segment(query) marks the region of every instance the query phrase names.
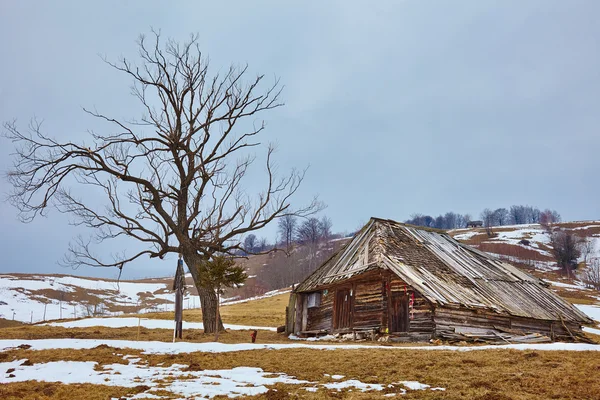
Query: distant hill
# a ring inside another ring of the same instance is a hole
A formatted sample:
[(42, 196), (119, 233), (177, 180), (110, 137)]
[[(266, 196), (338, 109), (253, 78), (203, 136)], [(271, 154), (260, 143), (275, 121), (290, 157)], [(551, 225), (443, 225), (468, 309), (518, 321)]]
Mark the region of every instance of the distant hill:
[[(120, 281), (59, 275), (27, 274), (0, 274), (0, 319), (7, 321), (36, 322), (47, 320), (78, 318), (86, 316), (102, 316), (129, 313), (143, 313), (172, 310), (174, 295), (171, 289), (172, 277), (138, 280)], [(583, 286), (578, 280), (568, 281), (558, 273), (551, 252), (550, 236), (539, 224), (495, 227), (491, 238), (484, 228), (455, 229), (448, 232), (455, 239), (502, 258), (550, 282), (552, 289), (571, 301), (583, 304), (596, 304), (600, 298), (600, 294)], [(277, 252), (266, 255), (249, 256), (238, 261), (244, 267), (250, 279), (240, 288), (228, 291), (223, 302), (231, 302), (270, 295), (299, 282), (347, 242), (350, 238), (337, 238), (321, 243), (316, 247), (296, 245), (291, 253)], [(600, 221), (562, 222), (559, 227), (573, 230), (590, 242), (591, 251), (587, 259), (600, 258)], [(190, 275), (188, 273), (187, 280), (189, 290), (184, 301), (184, 308), (199, 308), (200, 303)]]
[[(32, 274), (6, 273), (0, 275), (0, 319), (5, 321), (2, 325), (7, 325), (7, 321), (18, 321), (27, 323), (51, 320), (150, 312), (173, 310), (174, 294), (171, 289), (173, 277), (122, 281), (55, 274)], [(223, 299), (224, 303), (277, 293), (277, 289), (286, 288), (297, 282), (317, 267), (348, 239), (334, 239), (320, 244), (316, 248), (311, 250), (306, 246), (296, 245), (291, 254), (280, 252), (263, 255), (254, 255), (237, 261), (244, 267), (249, 278), (242, 287), (227, 291)], [(184, 301), (184, 309), (200, 308), (200, 302), (190, 274), (186, 275), (188, 289)]]
[[(573, 281), (567, 280), (556, 267), (556, 263), (552, 255), (552, 248), (550, 234), (540, 224), (528, 224), (493, 227), (491, 238), (487, 233), (485, 228), (470, 228), (450, 230), (449, 234), (463, 243), (470, 245), (507, 261), (551, 283), (554, 290), (564, 297), (573, 302), (580, 303), (594, 303), (600, 300), (600, 293), (585, 287), (576, 277)], [(555, 227), (569, 230), (581, 237), (588, 243), (589, 253), (583, 255), (578, 259), (579, 265), (577, 273), (586, 268), (585, 261), (589, 262), (594, 259), (600, 259), (600, 221), (574, 221), (554, 224)]]

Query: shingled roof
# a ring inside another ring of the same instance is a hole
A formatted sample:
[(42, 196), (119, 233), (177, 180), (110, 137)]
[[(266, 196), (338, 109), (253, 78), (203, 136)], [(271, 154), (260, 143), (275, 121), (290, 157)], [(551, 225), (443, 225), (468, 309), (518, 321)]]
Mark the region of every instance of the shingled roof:
[(374, 269), (390, 270), (435, 305), (453, 307), (480, 308), (494, 311), (501, 314), (545, 320), (563, 320), (590, 324), (590, 319), (571, 304), (551, 291), (546, 283), (499, 259), (458, 242), (443, 231), (417, 227), (388, 220), (372, 218), (351, 241), (307, 278), (296, 288), (295, 292), (311, 292)]

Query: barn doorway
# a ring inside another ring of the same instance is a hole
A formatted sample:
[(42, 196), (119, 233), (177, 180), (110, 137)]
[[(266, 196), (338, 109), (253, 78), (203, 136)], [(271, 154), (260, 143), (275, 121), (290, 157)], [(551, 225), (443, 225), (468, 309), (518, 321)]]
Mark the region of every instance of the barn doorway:
[(334, 329), (342, 329), (351, 327), (351, 289), (337, 289), (336, 294), (334, 308), (335, 309), (334, 316)]
[(390, 327), (389, 325), (390, 332), (408, 332), (409, 328), (409, 298), (406, 293), (398, 292), (393, 292), (391, 296), (390, 307)]

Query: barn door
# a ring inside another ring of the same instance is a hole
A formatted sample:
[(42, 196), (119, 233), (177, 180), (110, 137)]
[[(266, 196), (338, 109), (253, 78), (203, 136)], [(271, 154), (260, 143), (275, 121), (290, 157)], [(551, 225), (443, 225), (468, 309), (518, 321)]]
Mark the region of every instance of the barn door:
[(334, 329), (341, 329), (350, 327), (351, 315), (351, 300), (350, 289), (337, 289), (336, 292), (335, 302), (334, 323)]
[(397, 292), (393, 292), (391, 296), (390, 307), (390, 313), (389, 326), (390, 332), (408, 332), (409, 328), (409, 299), (407, 293)]

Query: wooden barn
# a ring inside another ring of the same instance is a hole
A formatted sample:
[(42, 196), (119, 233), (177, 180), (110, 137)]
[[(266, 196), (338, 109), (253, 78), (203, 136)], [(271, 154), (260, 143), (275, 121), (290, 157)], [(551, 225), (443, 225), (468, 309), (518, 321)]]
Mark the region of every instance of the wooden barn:
[(342, 249), (328, 260), (293, 290), (287, 312), (286, 331), (303, 337), (326, 334), (349, 334), (398, 341), (427, 341), (438, 338), (445, 340), (477, 340), (511, 342), (527, 342), (583, 339), (581, 325), (592, 321), (571, 304), (551, 291), (546, 283), (505, 262), (458, 242), (442, 231), (417, 227), (388, 220), (372, 218)]

